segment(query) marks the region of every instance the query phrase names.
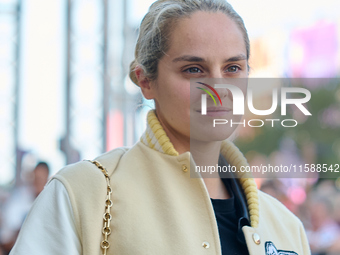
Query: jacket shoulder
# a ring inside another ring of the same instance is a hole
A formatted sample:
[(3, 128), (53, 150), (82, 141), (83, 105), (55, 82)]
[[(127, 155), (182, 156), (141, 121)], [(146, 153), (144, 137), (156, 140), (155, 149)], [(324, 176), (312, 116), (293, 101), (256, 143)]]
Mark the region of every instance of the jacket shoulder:
[[(68, 165), (63, 168), (54, 176), (53, 176), (51, 180), (56, 179), (60, 180), (63, 184), (71, 182), (82, 183), (86, 183), (95, 181), (97, 179), (103, 179), (103, 173), (93, 164), (86, 160), (82, 161)], [(119, 163), (121, 157), (130, 149), (126, 147), (120, 147), (105, 153), (95, 158), (95, 160), (102, 164), (107, 170), (110, 176), (111, 176)]]
[[(88, 231), (81, 228), (81, 225), (84, 229), (83, 222), (91, 221), (95, 213), (89, 212), (89, 203), (94, 208), (104, 208), (104, 204), (106, 197), (107, 188), (106, 180), (103, 174), (95, 165), (88, 161), (84, 160), (70, 165), (67, 165), (51, 178), (50, 182), (54, 180), (58, 180), (63, 184), (67, 191), (71, 204), (78, 232), (83, 236), (83, 233)], [(117, 167), (121, 158), (129, 148), (118, 148), (103, 154), (95, 159), (101, 163), (108, 171), (110, 176)], [(100, 216), (97, 215), (98, 221), (102, 215), (100, 210)], [(102, 232), (99, 229), (98, 233)]]
[(261, 191), (258, 191), (259, 195), (260, 217), (260, 223), (262, 230), (266, 232), (268, 236), (268, 241), (273, 241), (278, 249), (283, 249), (292, 250), (297, 253), (288, 253), (291, 254), (311, 254), (307, 238), (304, 227), (300, 219), (296, 216), (286, 207), (279, 201), (275, 198)]
[(278, 222), (280, 222), (285, 225), (298, 228), (303, 225), (299, 218), (295, 215), (283, 204), (280, 201), (273, 197), (259, 190), (258, 192), (259, 198), (260, 212), (264, 213), (262, 214), (266, 219), (264, 220), (272, 220)]

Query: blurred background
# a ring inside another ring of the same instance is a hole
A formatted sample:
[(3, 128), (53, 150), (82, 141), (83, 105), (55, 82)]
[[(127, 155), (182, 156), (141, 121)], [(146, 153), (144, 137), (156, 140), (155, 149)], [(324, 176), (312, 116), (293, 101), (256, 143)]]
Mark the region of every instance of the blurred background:
[[(133, 58), (139, 23), (153, 0), (148, 0), (0, 0), (0, 253), (7, 254), (33, 201), (49, 178), (65, 165), (84, 159), (92, 159), (104, 152), (120, 146), (131, 146), (137, 141), (144, 130), (146, 113), (154, 104), (143, 99), (139, 89), (128, 79), (128, 67)], [(273, 78), (340, 78), (340, 2), (336, 0), (313, 1), (301, 0), (272, 1), (268, 0), (229, 0), (231, 4), (244, 19), (251, 41), (250, 77)], [(318, 163), (320, 159), (340, 164), (340, 86), (325, 87), (317, 96), (317, 102), (328, 102), (318, 107), (319, 113), (326, 126), (299, 130), (282, 135), (268, 134), (265, 129), (255, 132), (246, 129), (240, 132), (236, 142), (253, 165), (269, 161), (264, 148), (271, 152), (270, 158), (292, 158), (300, 163)], [(317, 175), (307, 179), (257, 179), (257, 186), (280, 200), (303, 221), (308, 232), (314, 254), (340, 254), (340, 211), (340, 178), (320, 179)], [(315, 137), (329, 132), (333, 134), (332, 139), (319, 137), (316, 142)], [(305, 127), (312, 126), (306, 121)]]

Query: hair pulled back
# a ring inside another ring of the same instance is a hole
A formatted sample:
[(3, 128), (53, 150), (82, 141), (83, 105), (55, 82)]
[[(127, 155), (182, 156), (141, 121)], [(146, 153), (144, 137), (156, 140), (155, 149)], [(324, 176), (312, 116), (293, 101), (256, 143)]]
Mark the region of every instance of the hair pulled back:
[(178, 20), (182, 18), (187, 17), (197, 11), (214, 12), (222, 12), (232, 19), (237, 25), (242, 32), (246, 48), (247, 58), (249, 60), (250, 48), (249, 38), (243, 20), (235, 11), (231, 5), (224, 0), (158, 0), (150, 6), (148, 12), (144, 17), (141, 23), (135, 51), (135, 59), (130, 65), (130, 77), (133, 82), (138, 85), (138, 81), (134, 71), (137, 66), (140, 66), (144, 72), (144, 74), (148, 79), (153, 80), (157, 78), (157, 72), (158, 62), (170, 48), (170, 39), (171, 31)]

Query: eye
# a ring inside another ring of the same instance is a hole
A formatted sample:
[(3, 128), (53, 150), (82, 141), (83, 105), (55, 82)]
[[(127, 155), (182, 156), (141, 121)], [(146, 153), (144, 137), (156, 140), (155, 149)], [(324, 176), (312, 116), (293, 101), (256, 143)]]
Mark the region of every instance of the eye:
[(231, 73), (235, 73), (241, 70), (242, 69), (238, 66), (234, 65), (229, 67), (228, 66), (227, 71)]
[(202, 71), (197, 67), (192, 67), (185, 69), (184, 72), (190, 73), (194, 73), (192, 74), (197, 73), (202, 73)]

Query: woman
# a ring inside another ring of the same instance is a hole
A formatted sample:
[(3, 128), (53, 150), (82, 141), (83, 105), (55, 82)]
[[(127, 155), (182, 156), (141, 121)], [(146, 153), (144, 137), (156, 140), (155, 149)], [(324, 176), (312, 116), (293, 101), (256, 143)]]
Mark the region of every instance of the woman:
[[(190, 78), (248, 78), (249, 40), (242, 20), (229, 4), (221, 0), (159, 0), (152, 5), (141, 24), (135, 55), (136, 59), (131, 65), (131, 78), (140, 87), (145, 98), (155, 100), (156, 109), (147, 115), (148, 127), (140, 141), (130, 149), (118, 148), (99, 157), (94, 162), (83, 161), (65, 168), (55, 175), (38, 199), (28, 216), (12, 254), (120, 254), (249, 254), (253, 255), (268, 254), (310, 254), (302, 223), (276, 200), (257, 190), (253, 179), (238, 175), (239, 179), (203, 178), (193, 170), (196, 166), (231, 165), (239, 168), (247, 164), (245, 158), (232, 143), (225, 140), (231, 134), (230, 130), (210, 133), (206, 123), (214, 116), (230, 116), (231, 100), (226, 90), (217, 89), (224, 107), (212, 107), (208, 100), (207, 116), (202, 119), (200, 106), (201, 88), (190, 92)], [(191, 120), (198, 125), (196, 129), (190, 129)], [(210, 84), (198, 84), (199, 88)]]

